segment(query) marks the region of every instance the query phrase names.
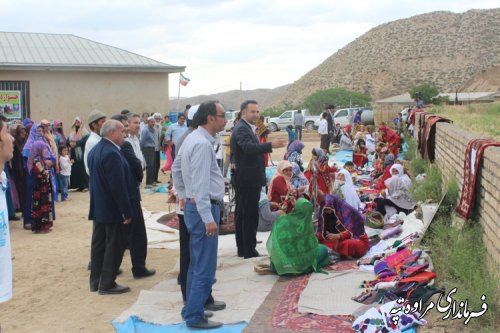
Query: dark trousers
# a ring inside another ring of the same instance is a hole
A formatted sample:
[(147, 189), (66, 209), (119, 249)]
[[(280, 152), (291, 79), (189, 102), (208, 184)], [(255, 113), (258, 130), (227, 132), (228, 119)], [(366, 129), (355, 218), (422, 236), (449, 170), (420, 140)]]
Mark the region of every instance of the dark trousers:
[(329, 152), (330, 140), (330, 138), (328, 134), (322, 134), (320, 137), (320, 148), (321, 148), (327, 152)]
[(116, 274), (123, 258), (123, 224), (119, 223), (99, 223), (93, 220), (93, 229), (91, 247), (91, 260), (90, 287), (97, 287), (100, 289), (109, 289), (115, 287)]
[(153, 147), (145, 147), (141, 149), (146, 162), (146, 185), (152, 185), (155, 180), (154, 172), (155, 170), (155, 148)]
[(134, 200), (133, 206), (134, 205), (133, 209), (134, 213), (132, 221), (127, 227), (127, 236), (131, 259), (132, 265), (132, 270), (133, 274), (138, 274), (143, 273), (146, 269), (147, 243), (147, 237), (145, 223), (141, 206), (139, 200)]
[(295, 127), (296, 139), (301, 140), (302, 140), (302, 125), (295, 125)]
[[(180, 284), (183, 299), (184, 303), (187, 299), (187, 291), (186, 293), (187, 285), (187, 278), (190, 260), (189, 243), (189, 239), (190, 239), (188, 230), (184, 221), (184, 215), (178, 214), (179, 224), (179, 232), (180, 254), (180, 268), (178, 280)], [(215, 302), (211, 292), (205, 304), (209, 304)]]
[(235, 218), (236, 240), (238, 256), (242, 256), (245, 258), (249, 258), (253, 257), (257, 254), (256, 247), (256, 236), (259, 218), (258, 207), (260, 196), (261, 187), (249, 188), (234, 187), (236, 193), (235, 198), (236, 203)]
[(158, 182), (158, 176), (160, 168), (160, 162), (161, 158), (160, 151), (155, 151), (155, 164), (154, 177), (154, 181)]
[(407, 215), (411, 213), (414, 209), (405, 209), (398, 206), (389, 199), (385, 198), (376, 198), (375, 201), (377, 205), (376, 208), (377, 211), (384, 215), (386, 214), (386, 211), (385, 206), (390, 206), (394, 207), (397, 211), (398, 212), (396, 213), (403, 212)]

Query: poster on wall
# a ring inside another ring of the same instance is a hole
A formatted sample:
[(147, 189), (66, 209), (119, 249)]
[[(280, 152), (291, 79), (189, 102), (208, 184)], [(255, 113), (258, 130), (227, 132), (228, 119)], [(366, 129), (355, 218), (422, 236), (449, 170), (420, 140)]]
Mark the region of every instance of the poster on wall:
[(22, 115), (21, 104), (21, 91), (14, 91), (0, 90), (0, 114), (4, 115), (7, 119), (21, 119)]

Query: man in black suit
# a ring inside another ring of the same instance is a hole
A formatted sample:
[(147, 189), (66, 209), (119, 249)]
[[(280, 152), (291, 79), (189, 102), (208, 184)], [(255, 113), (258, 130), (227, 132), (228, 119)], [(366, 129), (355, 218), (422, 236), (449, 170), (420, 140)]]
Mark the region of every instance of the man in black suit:
[(231, 182), (235, 188), (235, 194), (236, 208), (235, 215), (236, 237), (237, 249), (239, 257), (250, 258), (260, 256), (256, 249), (256, 235), (259, 217), (258, 212), (258, 204), (260, 197), (261, 188), (266, 185), (266, 181), (265, 168), (263, 154), (272, 152), (272, 148), (278, 148), (286, 146), (287, 141), (283, 139), (275, 139), (271, 142), (260, 144), (255, 131), (255, 127), (256, 123), (259, 118), (259, 108), (258, 103), (254, 100), (248, 100), (243, 102), (240, 109), (241, 119), (235, 127), (231, 136), (230, 146), (231, 148), (231, 161), (234, 166)]
[(120, 152), (120, 147), (123, 143), (125, 135), (125, 128), (121, 122), (114, 120), (108, 120), (103, 125), (101, 129), (102, 140), (89, 152), (88, 163), (91, 183), (90, 190), (90, 199), (89, 220), (93, 220), (93, 228), (91, 248), (91, 258), (90, 291), (97, 291), (101, 294), (120, 294), (130, 291), (130, 287), (118, 285), (115, 281), (118, 269), (121, 263), (123, 255), (123, 226), (131, 223), (134, 213), (129, 193), (133, 192), (135, 182), (131, 179), (129, 166), (126, 160)]
[[(145, 223), (141, 205), (140, 186), (143, 179), (143, 167), (140, 154), (142, 155), (140, 148), (139, 141), (135, 150), (129, 137), (133, 136), (137, 136), (140, 128), (140, 116), (133, 114), (127, 116), (120, 114), (111, 117), (111, 119), (121, 121), (124, 126), (127, 133), (127, 137), (121, 146), (121, 152), (129, 164), (131, 175), (135, 182), (134, 192), (129, 193), (132, 204), (133, 217), (131, 223), (125, 227), (125, 233), (126, 243), (129, 247), (132, 265), (132, 272), (135, 279), (142, 278), (151, 276), (155, 274), (155, 269), (146, 269), (147, 245), (147, 237)], [(129, 126), (129, 118), (130, 120), (130, 129)]]

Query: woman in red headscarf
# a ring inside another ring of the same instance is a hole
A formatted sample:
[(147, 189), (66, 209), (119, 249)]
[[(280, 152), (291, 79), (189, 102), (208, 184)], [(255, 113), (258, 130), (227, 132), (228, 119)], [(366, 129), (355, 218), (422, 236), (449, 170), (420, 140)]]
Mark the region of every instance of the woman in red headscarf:
[(396, 131), (393, 130), (384, 124), (379, 125), (379, 130), (380, 136), (379, 134), (378, 140), (387, 143), (388, 147), (388, 151), (391, 152), (396, 158), (398, 155), (400, 139), (400, 138)]

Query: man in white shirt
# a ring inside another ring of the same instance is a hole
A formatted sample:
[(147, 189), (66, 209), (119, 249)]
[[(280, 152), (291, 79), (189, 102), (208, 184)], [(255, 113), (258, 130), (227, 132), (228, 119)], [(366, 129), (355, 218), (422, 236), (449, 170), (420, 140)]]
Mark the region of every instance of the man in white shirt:
[(326, 112), (322, 112), (322, 117), (319, 123), (318, 132), (320, 136), (321, 144), (320, 142), (320, 147), (325, 153), (329, 153), (330, 137), (329, 139), (328, 128), (328, 123), (327, 119), (328, 115)]
[(103, 124), (107, 118), (106, 114), (98, 110), (93, 110), (89, 115), (88, 119), (88, 123), (91, 133), (85, 145), (84, 156), (84, 161), (85, 167), (87, 174), (89, 174), (89, 170), (87, 162), (88, 155), (91, 150), (101, 139), (100, 130)]
[(8, 189), (6, 176), (3, 170), (6, 162), (11, 160), (13, 156), (13, 139), (7, 130), (7, 119), (2, 115), (0, 115), (0, 184), (1, 188), (0, 195), (0, 303), (5, 302), (12, 298), (12, 262), (10, 238), (8, 212), (6, 200), (6, 192)]

